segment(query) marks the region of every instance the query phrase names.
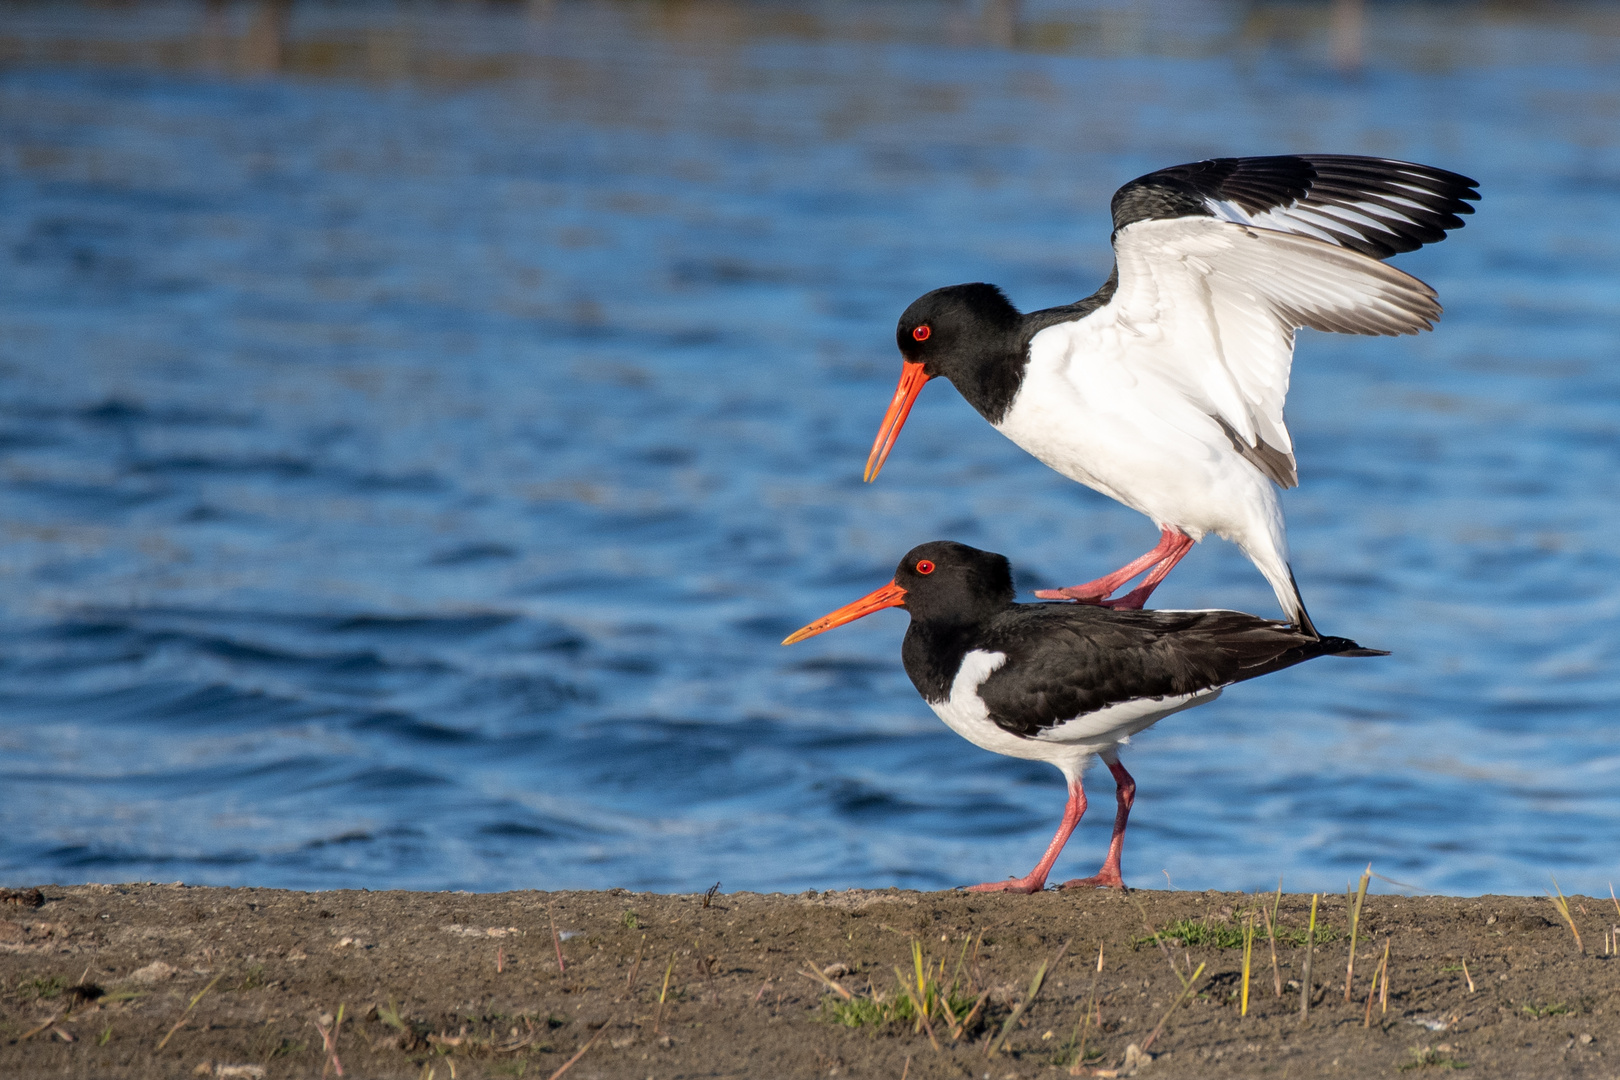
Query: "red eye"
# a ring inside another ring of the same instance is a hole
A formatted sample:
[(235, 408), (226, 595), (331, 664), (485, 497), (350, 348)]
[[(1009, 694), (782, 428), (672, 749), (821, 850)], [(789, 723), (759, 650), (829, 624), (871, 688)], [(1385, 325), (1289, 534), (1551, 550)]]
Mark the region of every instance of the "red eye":
[(921, 575), (927, 575), (932, 573), (935, 568), (935, 563), (925, 559), (918, 562), (915, 568), (916, 572)]
[(912, 336), (917, 342), (927, 341), (931, 334), (931, 330), (929, 326), (925, 324), (917, 326), (912, 332)]

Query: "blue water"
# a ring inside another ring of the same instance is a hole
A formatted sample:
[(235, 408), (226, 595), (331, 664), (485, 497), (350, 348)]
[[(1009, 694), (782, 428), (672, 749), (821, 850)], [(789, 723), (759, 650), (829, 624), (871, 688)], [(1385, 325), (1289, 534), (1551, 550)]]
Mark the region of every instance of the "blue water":
[[(977, 751), (934, 720), (900, 670), (898, 611), (783, 650), (785, 633), (883, 583), (911, 544), (950, 537), (1009, 554), (1026, 589), (1092, 578), (1155, 542), (1148, 521), (1050, 472), (989, 429), (944, 383), (928, 388), (878, 484), (861, 484), (861, 465), (898, 373), (893, 320), (924, 290), (967, 279), (1000, 282), (1024, 308), (1074, 301), (1107, 273), (1108, 195), (1135, 174), (1207, 155), (1307, 150), (1404, 156), (1477, 176), (1487, 197), (1464, 231), (1397, 264), (1436, 285), (1448, 311), (1436, 334), (1397, 340), (1302, 334), (1289, 407), (1304, 486), (1285, 495), (1297, 574), (1319, 626), (1395, 652), (1383, 661), (1324, 660), (1246, 685), (1139, 738), (1126, 757), (1141, 786), (1126, 853), (1127, 880), (1140, 886), (1335, 889), (1364, 865), (1428, 891), (1601, 891), (1620, 874), (1620, 359), (1620, 27), (1605, 6), (1370, 5), (1359, 71), (1337, 70), (1327, 7), (1225, 3), (562, 3), (522, 5), (7, 5), (0, 29), (0, 876), (9, 882), (158, 880), (299, 887), (762, 889), (951, 885), (1025, 872), (1044, 847), (1064, 799), (1057, 771)], [(1202, 544), (1155, 597), (1164, 606), (1233, 606), (1275, 615), (1270, 589), (1231, 546)], [(1107, 840), (1112, 784), (1094, 773), (1094, 805), (1058, 875), (1091, 873)]]

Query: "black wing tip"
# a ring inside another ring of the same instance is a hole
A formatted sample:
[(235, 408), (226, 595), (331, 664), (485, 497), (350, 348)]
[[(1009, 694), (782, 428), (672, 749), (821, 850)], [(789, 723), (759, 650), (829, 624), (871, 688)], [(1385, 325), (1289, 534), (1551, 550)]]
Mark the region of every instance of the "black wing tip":
[(1326, 204), (1348, 205), (1365, 198), (1396, 210), (1405, 222), (1386, 220), (1386, 228), (1370, 233), (1347, 223), (1335, 243), (1380, 260), (1438, 242), (1464, 225), (1463, 217), (1475, 213), (1473, 203), (1480, 200), (1477, 180), (1443, 168), (1394, 158), (1333, 154), (1295, 154), (1257, 157), (1219, 157), (1173, 166), (1139, 177), (1117, 190), (1111, 203), (1115, 233), (1136, 222), (1184, 217), (1219, 217), (1204, 201), (1210, 198), (1229, 200), (1250, 213), (1263, 213), (1316, 197)]
[(1311, 163), (1314, 168), (1325, 166), (1342, 176), (1360, 175), (1370, 179), (1398, 179), (1402, 176), (1419, 178), (1436, 186), (1430, 193), (1451, 200), (1445, 209), (1455, 214), (1473, 214), (1475, 209), (1470, 203), (1481, 201), (1479, 180), (1442, 167), (1392, 158), (1339, 155), (1301, 155), (1302, 159)]

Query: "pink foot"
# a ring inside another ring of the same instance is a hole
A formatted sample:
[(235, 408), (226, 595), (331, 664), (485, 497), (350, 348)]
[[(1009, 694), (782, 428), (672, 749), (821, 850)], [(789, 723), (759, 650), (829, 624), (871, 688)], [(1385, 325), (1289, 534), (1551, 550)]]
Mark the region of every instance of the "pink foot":
[(1102, 871), (1091, 877), (1079, 879), (1075, 879), (1062, 883), (1060, 889), (1085, 888), (1114, 888), (1123, 891), (1128, 891), (1120, 875), (1117, 870), (1111, 870), (1105, 867)]
[(1138, 587), (1125, 595), (1111, 600), (1103, 600), (1101, 605), (1114, 610), (1141, 610), (1157, 587), (1175, 566), (1192, 548), (1194, 541), (1178, 533), (1168, 556), (1153, 568)]
[[(1036, 590), (1037, 598), (1052, 600), (1070, 600), (1114, 608), (1141, 609), (1155, 587), (1193, 545), (1192, 539), (1175, 527), (1161, 526), (1161, 539), (1154, 549), (1109, 575), (1072, 587), (1053, 590)], [(1107, 597), (1146, 570), (1150, 574), (1141, 587), (1126, 596), (1114, 601), (1107, 601)]]
[(1094, 605), (1103, 604), (1105, 597), (1113, 590), (1104, 589), (1089, 584), (1072, 587), (1052, 590), (1036, 590), (1034, 594), (1037, 598), (1051, 600), (1071, 600)]
[(1044, 876), (1040, 878), (1030, 877), (1011, 879), (1005, 881), (986, 883), (965, 887), (965, 891), (974, 892), (1010, 892), (1024, 894), (1030, 894), (1040, 891), (1044, 888)]
[(1100, 606), (1113, 610), (1142, 610), (1154, 589), (1143, 585), (1121, 597), (1096, 601)]

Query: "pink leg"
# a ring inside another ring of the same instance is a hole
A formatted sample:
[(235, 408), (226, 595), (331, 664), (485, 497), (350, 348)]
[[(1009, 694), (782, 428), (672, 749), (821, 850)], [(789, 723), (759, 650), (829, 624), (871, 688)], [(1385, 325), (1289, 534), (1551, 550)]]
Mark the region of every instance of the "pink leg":
[(1093, 581), (1065, 589), (1036, 591), (1035, 596), (1044, 599), (1070, 599), (1088, 603), (1100, 603), (1118, 589), (1141, 573), (1160, 564), (1174, 552), (1179, 544), (1189, 539), (1178, 530), (1168, 527), (1161, 527), (1161, 540), (1155, 548), (1116, 571)]
[(1117, 783), (1117, 811), (1109, 851), (1104, 864), (1097, 874), (1089, 878), (1077, 879), (1063, 883), (1062, 888), (1091, 887), (1110, 887), (1126, 890), (1121, 875), (1121, 861), (1124, 835), (1136, 788), (1135, 781), (1118, 759), (1110, 754), (1105, 760)]
[(1194, 542), (1190, 537), (1177, 533), (1177, 542), (1170, 552), (1147, 576), (1141, 585), (1124, 596), (1114, 599), (1101, 601), (1102, 606), (1117, 610), (1140, 610), (1158, 585), (1193, 547)]
[(1062, 822), (1041, 860), (1026, 877), (981, 884), (967, 887), (967, 891), (982, 892), (1008, 891), (1026, 894), (1041, 891), (1053, 865), (1085, 812), (1087, 802), (1080, 779), (1076, 778), (1069, 786), (1069, 796)]

